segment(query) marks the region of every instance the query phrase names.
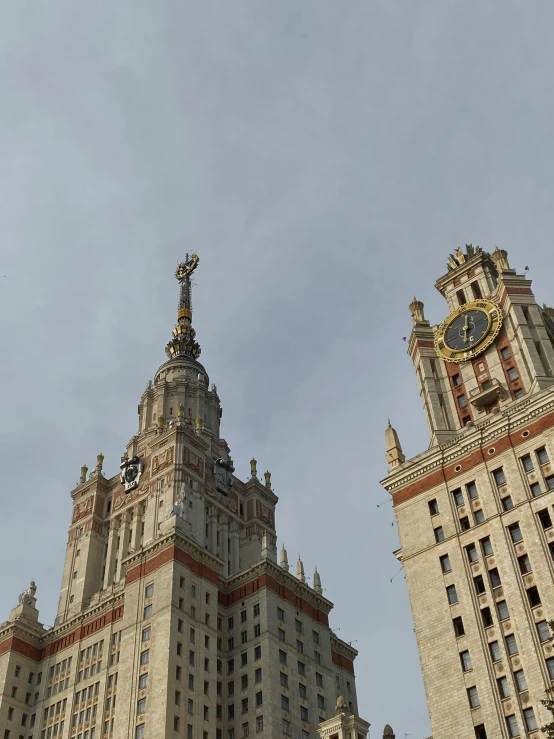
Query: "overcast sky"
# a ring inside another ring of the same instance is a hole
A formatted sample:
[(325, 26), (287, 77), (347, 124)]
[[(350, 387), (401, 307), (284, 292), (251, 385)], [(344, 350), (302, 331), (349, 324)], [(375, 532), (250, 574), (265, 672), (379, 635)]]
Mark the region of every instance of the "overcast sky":
[(412, 328), (408, 307), (414, 293), (425, 302), (428, 318), (439, 323), (447, 307), (432, 285), (446, 270), (447, 253), (466, 243), (507, 248), (513, 267), (529, 266), (538, 300), (553, 303), (553, 5), (551, 1), (477, 0), (176, 0), (0, 1), (0, 297), (2, 453), (0, 622), (34, 578), (42, 622), (53, 624), (71, 514), (70, 495), (84, 462), (93, 468), (97, 453), (105, 453), (105, 473), (115, 475), (124, 446), (137, 429), (137, 402), (160, 363), (174, 323), (178, 291), (172, 271), (187, 251), (198, 251), (193, 321), (203, 350), (201, 360), (219, 391), (224, 410), (222, 432), (230, 445), (239, 477), (247, 476), (252, 455), (271, 473), (278, 497), (277, 531), (293, 562), (301, 552), (308, 575), (317, 564), (327, 597), (336, 603), (330, 624), (360, 651), (356, 664), (360, 714), (372, 723), (372, 737), (379, 739), (385, 722), (391, 722), (398, 739), (427, 737), (430, 729), (405, 582), (392, 552), (398, 545), (392, 509), (378, 481), (385, 476), (384, 431), (389, 415), (409, 456), (423, 451), (429, 444), (415, 378), (403, 339)]

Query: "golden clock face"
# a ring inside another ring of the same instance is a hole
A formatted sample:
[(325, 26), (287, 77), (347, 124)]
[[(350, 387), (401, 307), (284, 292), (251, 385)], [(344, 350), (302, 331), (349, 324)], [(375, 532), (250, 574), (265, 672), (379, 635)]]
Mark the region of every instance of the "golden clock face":
[(500, 307), (492, 301), (485, 299), (480, 299), (461, 306), (451, 314), (438, 328), (435, 337), (435, 348), (438, 354), (446, 361), (459, 362), (469, 361), (490, 346), (498, 334), (502, 323), (502, 313)]
[(550, 339), (554, 342), (554, 321), (546, 311), (542, 311), (542, 319)]

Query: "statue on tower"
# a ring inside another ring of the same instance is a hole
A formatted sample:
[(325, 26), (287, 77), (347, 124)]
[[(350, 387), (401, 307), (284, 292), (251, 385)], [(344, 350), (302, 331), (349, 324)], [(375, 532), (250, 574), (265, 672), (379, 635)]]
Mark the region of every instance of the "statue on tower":
[(36, 599), (35, 595), (36, 591), (36, 585), (34, 581), (31, 580), (30, 587), (21, 593), (18, 598), (18, 605), (27, 605), (36, 608)]

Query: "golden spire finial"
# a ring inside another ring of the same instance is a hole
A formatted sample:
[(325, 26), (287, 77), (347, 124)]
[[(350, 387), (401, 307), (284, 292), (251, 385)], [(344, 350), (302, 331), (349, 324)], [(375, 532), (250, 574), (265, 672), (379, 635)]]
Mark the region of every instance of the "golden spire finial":
[(188, 356), (196, 359), (201, 353), (200, 345), (195, 341), (196, 333), (191, 324), (192, 316), (191, 283), (191, 276), (198, 266), (199, 258), (197, 254), (187, 255), (184, 262), (179, 264), (174, 274), (180, 285), (180, 294), (178, 308), (178, 322), (173, 331), (173, 338), (166, 347), (166, 353), (169, 358), (180, 356)]

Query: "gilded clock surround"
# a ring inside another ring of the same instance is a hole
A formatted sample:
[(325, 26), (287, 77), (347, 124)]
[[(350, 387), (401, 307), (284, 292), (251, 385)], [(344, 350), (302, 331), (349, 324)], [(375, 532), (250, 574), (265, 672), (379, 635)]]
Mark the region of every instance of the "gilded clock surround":
[[(502, 325), (502, 312), (498, 304), (489, 299), (479, 299), (463, 305), (451, 313), (448, 317), (438, 328), (435, 335), (435, 349), (438, 355), (447, 362), (462, 362), (469, 361), (484, 351), (493, 343), (499, 332)], [(468, 315), (473, 312), (479, 312), (486, 315), (488, 322), (485, 330), (475, 343), (471, 344), (469, 339), (467, 348), (459, 349), (449, 346), (446, 339), (448, 331), (454, 322), (461, 316)]]

